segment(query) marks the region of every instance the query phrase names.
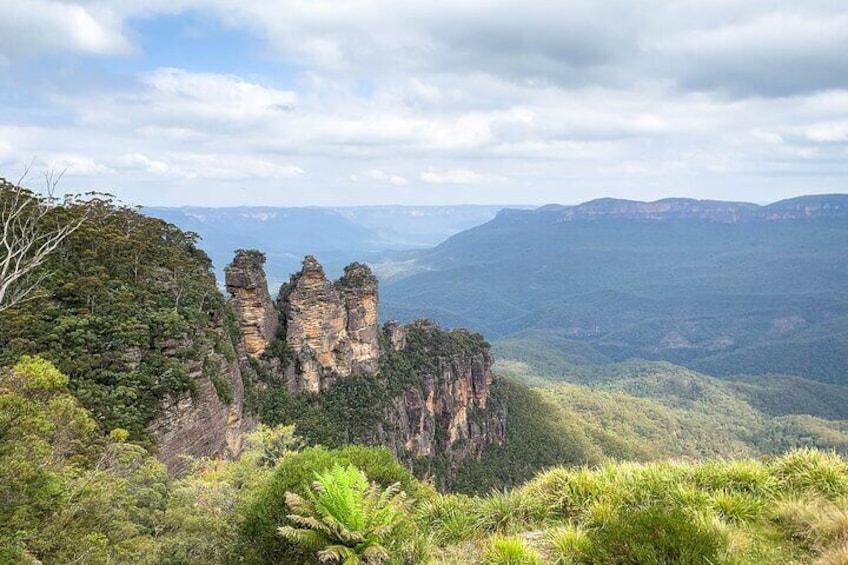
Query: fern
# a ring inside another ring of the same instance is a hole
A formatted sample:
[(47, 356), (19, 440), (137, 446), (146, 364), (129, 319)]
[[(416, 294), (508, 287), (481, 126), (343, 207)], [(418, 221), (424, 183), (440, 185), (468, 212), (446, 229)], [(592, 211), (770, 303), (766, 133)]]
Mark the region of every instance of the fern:
[(285, 526), (278, 529), (279, 533), (292, 542), (314, 551), (321, 563), (340, 563), (344, 565), (371, 564), (383, 563), (389, 560), (392, 535), (405, 520), (406, 496), (397, 482), (384, 490), (376, 484), (370, 484), (365, 474), (353, 465), (343, 466), (337, 464), (326, 471), (316, 474), (316, 480), (305, 498), (290, 492), (285, 493), (286, 503), (291, 512), (287, 517), (296, 526)]

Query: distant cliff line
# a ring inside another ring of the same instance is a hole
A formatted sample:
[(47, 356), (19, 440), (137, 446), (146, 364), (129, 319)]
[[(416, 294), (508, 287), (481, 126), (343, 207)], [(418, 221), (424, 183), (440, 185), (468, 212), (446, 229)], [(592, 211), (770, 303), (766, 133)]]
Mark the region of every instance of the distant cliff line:
[(848, 219), (848, 194), (827, 194), (802, 196), (764, 205), (742, 202), (691, 199), (687, 198), (668, 198), (650, 202), (610, 198), (598, 199), (572, 206), (551, 204), (531, 210), (506, 209), (500, 212), (497, 219), (517, 220), (544, 217), (558, 222), (567, 221), (601, 219), (648, 220), (652, 221), (697, 219), (725, 223), (733, 223), (745, 221), (770, 221), (816, 219)]

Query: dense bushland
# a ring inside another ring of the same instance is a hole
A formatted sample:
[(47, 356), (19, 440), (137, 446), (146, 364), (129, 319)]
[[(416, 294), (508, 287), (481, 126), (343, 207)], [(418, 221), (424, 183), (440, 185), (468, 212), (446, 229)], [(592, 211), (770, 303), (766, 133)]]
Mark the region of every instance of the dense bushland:
[(523, 337), (494, 343), (497, 373), (532, 387), (563, 414), (560, 418), (580, 422), (580, 429), (594, 447), (607, 456), (622, 460), (646, 461), (671, 457), (731, 457), (777, 454), (796, 447), (813, 446), (848, 453), (848, 387), (784, 375), (742, 375), (720, 379), (666, 362), (635, 360), (617, 363), (606, 358), (586, 344), (550, 334), (534, 333)]
[[(233, 343), (222, 329), (229, 314), (222, 295), (217, 289), (208, 256), (196, 246), (197, 236), (107, 200), (100, 199), (55, 207), (50, 213), (67, 222), (85, 219), (46, 260), (39, 271), (40, 286), (32, 299), (12, 309), (0, 311), (0, 366), (12, 365), (23, 355), (38, 355), (50, 360), (70, 378), (69, 388), (105, 429), (124, 428), (135, 439), (144, 439), (146, 426), (159, 414), (163, 398), (193, 392), (194, 383), (187, 372), (187, 363), (203, 364), (207, 352), (213, 350), (234, 359)], [(13, 193), (0, 192), (0, 200)]]

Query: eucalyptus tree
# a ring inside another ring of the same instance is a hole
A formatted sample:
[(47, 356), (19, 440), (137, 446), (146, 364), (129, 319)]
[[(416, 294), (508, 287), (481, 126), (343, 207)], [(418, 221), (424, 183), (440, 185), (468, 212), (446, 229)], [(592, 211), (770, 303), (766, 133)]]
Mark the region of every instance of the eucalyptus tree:
[(41, 268), (45, 262), (64, 240), (78, 229), (86, 219), (85, 215), (70, 215), (59, 213), (62, 204), (70, 204), (72, 199), (61, 200), (55, 196), (55, 190), (62, 175), (47, 171), (45, 175), (46, 195), (41, 195), (20, 186), (26, 175), (14, 184), (0, 177), (0, 311), (17, 306), (33, 297), (50, 272)]

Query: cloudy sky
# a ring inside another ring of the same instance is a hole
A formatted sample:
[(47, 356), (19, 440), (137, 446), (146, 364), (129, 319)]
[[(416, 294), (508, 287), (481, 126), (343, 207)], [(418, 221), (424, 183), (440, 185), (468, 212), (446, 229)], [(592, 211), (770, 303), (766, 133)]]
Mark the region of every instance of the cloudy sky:
[(97, 190), (115, 193), (127, 202), (152, 205), (312, 205), (579, 202), (602, 196), (645, 199), (679, 196), (766, 202), (806, 193), (848, 192), (848, 4), (843, 0), (776, 2), (772, 0), (405, 0), (0, 0), (0, 175), (15, 180), (25, 168), (67, 170), (61, 186), (67, 191)]

